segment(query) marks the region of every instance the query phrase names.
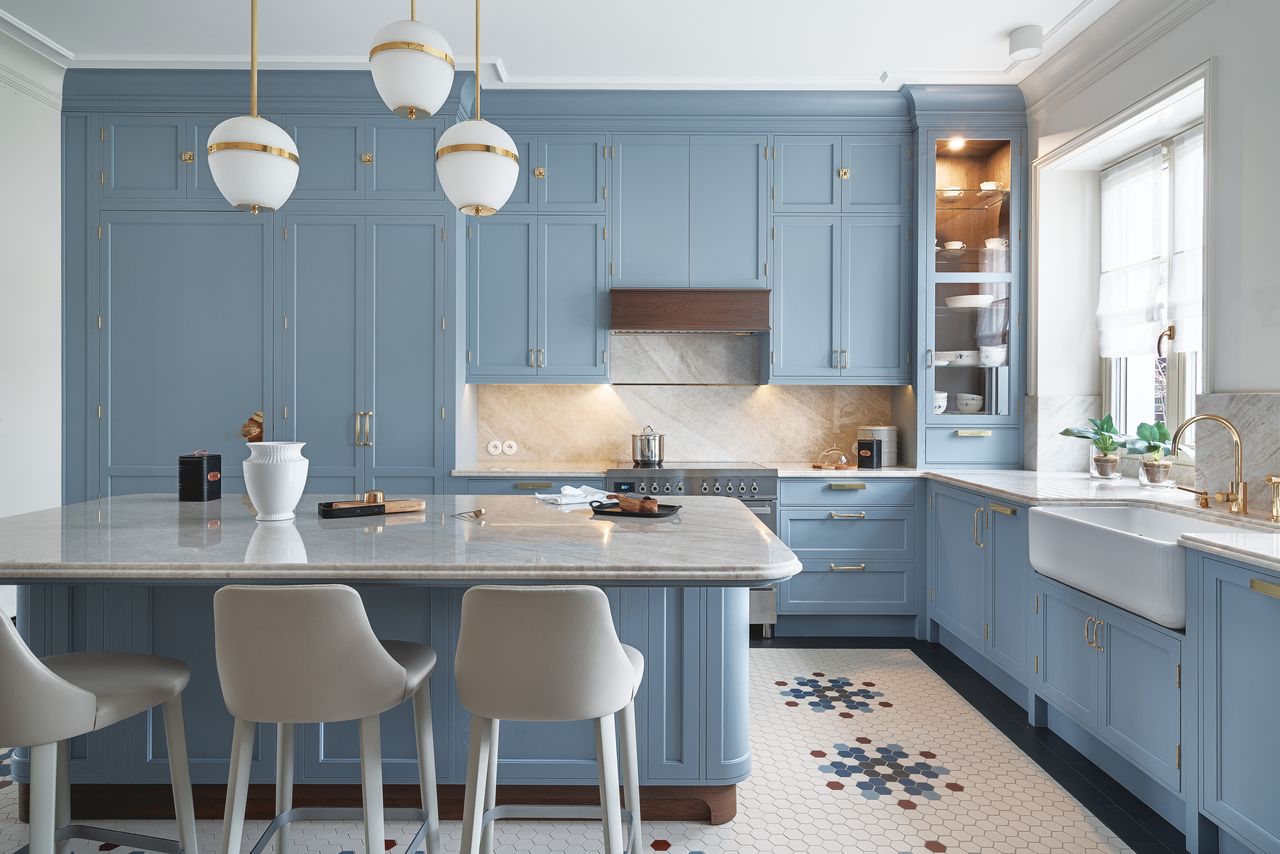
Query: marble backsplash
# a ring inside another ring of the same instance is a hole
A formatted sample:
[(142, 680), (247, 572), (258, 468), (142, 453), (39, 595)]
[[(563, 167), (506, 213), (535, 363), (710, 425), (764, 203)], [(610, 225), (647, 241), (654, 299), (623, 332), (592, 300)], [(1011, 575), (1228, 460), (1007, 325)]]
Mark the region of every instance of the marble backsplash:
[[(477, 387), (479, 462), (610, 462), (630, 459), (630, 435), (649, 425), (666, 435), (666, 459), (671, 462), (752, 461), (801, 461), (815, 459), (826, 447), (839, 446), (851, 455), (858, 425), (890, 423), (890, 392), (888, 388), (841, 386), (728, 386), (482, 385)], [(516, 441), (520, 449), (514, 456), (490, 457), (483, 448), (492, 439)]]
[[(1270, 507), (1270, 487), (1264, 482), (1267, 474), (1280, 474), (1280, 393), (1216, 393), (1197, 395), (1196, 412), (1223, 416), (1234, 424), (1242, 437), (1244, 474), (1249, 486), (1250, 506), (1255, 509)], [(1233, 476), (1234, 466), (1234, 445), (1228, 432), (1219, 425), (1202, 422), (1195, 425), (1196, 486), (1212, 493), (1226, 489)]]
[(1090, 418), (1100, 418), (1101, 398), (1097, 395), (1036, 395), (1025, 398), (1024, 445), (1024, 467), (1031, 470), (1048, 471), (1087, 471), (1089, 467), (1090, 443), (1084, 440), (1060, 436), (1061, 430), (1069, 426), (1085, 426)]

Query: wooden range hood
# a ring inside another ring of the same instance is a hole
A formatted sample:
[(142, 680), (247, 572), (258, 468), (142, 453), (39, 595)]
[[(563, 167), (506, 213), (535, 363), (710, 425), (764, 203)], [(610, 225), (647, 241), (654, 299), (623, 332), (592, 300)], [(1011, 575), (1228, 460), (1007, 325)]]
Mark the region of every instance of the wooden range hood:
[(650, 288), (619, 288), (610, 291), (610, 329), (615, 332), (664, 332), (743, 333), (766, 332), (770, 330), (770, 291), (765, 289), (691, 288), (654, 289)]

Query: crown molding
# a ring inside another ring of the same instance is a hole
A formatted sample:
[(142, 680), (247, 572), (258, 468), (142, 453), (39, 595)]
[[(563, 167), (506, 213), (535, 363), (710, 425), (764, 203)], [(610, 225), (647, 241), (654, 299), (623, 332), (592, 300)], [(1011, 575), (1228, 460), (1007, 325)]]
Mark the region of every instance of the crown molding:
[(59, 110), (62, 106), (62, 82), (66, 67), (49, 58), (46, 52), (32, 46), (31, 40), (9, 26), (4, 19), (0, 19), (0, 83), (38, 102)]
[[(1102, 79), (1184, 22), (1217, 0), (1182, 0), (1162, 14), (1149, 20), (1099, 60), (1086, 65), (1029, 107), (1027, 112), (1029, 120), (1038, 121)], [(1042, 67), (1045, 74), (1051, 73), (1051, 69)], [(1098, 32), (1104, 32), (1106, 28), (1098, 28)]]

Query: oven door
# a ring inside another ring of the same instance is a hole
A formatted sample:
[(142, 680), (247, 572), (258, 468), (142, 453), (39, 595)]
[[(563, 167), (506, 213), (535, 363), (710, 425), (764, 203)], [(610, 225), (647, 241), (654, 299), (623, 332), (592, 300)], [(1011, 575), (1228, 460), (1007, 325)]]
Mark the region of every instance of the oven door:
[[(768, 638), (772, 636), (772, 630), (777, 621), (777, 590), (774, 585), (750, 590), (749, 597), (749, 623), (763, 625), (763, 637)], [(743, 503), (772, 531), (776, 534), (778, 529), (777, 504), (775, 500), (758, 500), (743, 499)]]
[(776, 534), (778, 529), (777, 520), (776, 500), (741, 499), (744, 504), (772, 531)]

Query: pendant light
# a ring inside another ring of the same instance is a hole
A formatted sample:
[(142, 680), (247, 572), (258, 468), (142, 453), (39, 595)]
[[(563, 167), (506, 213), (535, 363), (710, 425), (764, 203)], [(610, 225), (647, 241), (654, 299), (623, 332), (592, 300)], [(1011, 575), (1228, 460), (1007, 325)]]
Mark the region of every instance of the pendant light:
[(297, 147), (287, 131), (257, 115), (257, 22), (258, 0), (250, 0), (251, 10), (250, 115), (233, 117), (222, 122), (210, 133), (207, 149), (209, 167), (216, 186), (230, 204), (257, 215), (261, 210), (274, 211), (284, 204), (293, 192), (299, 173), (299, 159)]
[(481, 118), (480, 104), (481, 88), (479, 77), (480, 45), (480, 1), (475, 0), (476, 36), (475, 118), (451, 126), (441, 136), (436, 149), (436, 166), (441, 185), (448, 198), (462, 213), (473, 216), (487, 216), (495, 213), (506, 203), (514, 189), (518, 177), (519, 161), (513, 140), (505, 131)]
[(377, 91), (388, 108), (397, 115), (410, 120), (429, 117), (440, 109), (452, 88), (455, 66), (450, 46), (441, 33), (416, 20), (416, 0), (410, 0), (411, 19), (393, 22), (383, 27), (375, 34), (369, 57), (372, 75)]

